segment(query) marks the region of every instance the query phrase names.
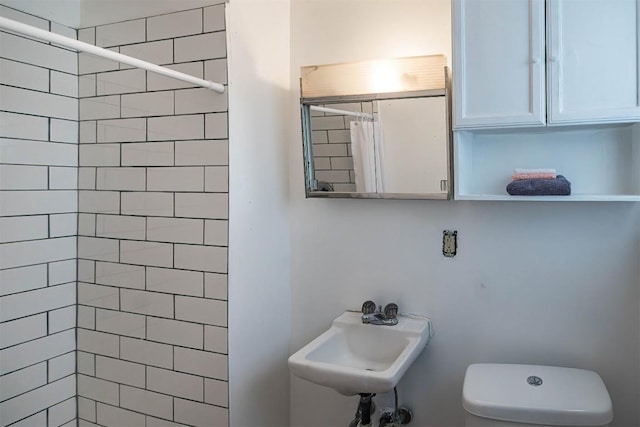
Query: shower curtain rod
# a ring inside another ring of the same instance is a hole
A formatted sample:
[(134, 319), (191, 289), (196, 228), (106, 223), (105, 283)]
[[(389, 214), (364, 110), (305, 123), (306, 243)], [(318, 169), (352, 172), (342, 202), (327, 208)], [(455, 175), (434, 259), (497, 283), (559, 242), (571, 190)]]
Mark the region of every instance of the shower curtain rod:
[(354, 116), (368, 119), (370, 120), (374, 120), (373, 114), (368, 113), (356, 112), (345, 110), (336, 109), (318, 106), (312, 105), (311, 104), (310, 109), (315, 111), (324, 112), (342, 115)]
[(72, 49), (126, 64), (143, 69), (169, 77), (187, 82), (206, 88), (213, 90), (219, 93), (224, 93), (225, 89), (222, 84), (202, 79), (164, 67), (160, 66), (135, 58), (105, 49), (80, 41), (24, 24), (0, 16), (0, 29), (6, 30), (38, 39), (44, 41), (51, 42)]

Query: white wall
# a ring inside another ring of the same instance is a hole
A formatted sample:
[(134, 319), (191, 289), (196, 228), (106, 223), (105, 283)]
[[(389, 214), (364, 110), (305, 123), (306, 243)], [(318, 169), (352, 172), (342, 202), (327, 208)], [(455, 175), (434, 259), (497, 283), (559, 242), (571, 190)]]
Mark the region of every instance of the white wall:
[(289, 0), (233, 0), (228, 5), (229, 81), (230, 171), (229, 335), (230, 417), (232, 426), (265, 426), (280, 427), (288, 425), (288, 366), (290, 327), (290, 280), (288, 202), (288, 153), (286, 149), (289, 127)]
[[(427, 314), (433, 317), (436, 335), (398, 386), (401, 403), (414, 409), (416, 426), (462, 426), (464, 413), (460, 403), (465, 366), (474, 362), (503, 362), (545, 364), (591, 369), (600, 372), (612, 395), (617, 426), (638, 425), (639, 371), (638, 258), (640, 254), (636, 229), (640, 212), (634, 203), (507, 203), (353, 200), (305, 200), (298, 112), (292, 107), (291, 174), (292, 352), (297, 350), (328, 327), (332, 319), (348, 308), (357, 308), (368, 298), (382, 304), (395, 300), (402, 311)], [(292, 87), (297, 89), (298, 67), (302, 65), (444, 52), (450, 58), (450, 21), (448, 0), (372, 2), (366, 7), (358, 0), (294, 0), (292, 4)], [(354, 413), (357, 399), (344, 397), (333, 391), (292, 377), (291, 384), (291, 426), (346, 425)], [(441, 255), (442, 230), (459, 230), (459, 254), (451, 260)], [(388, 395), (377, 398), (379, 405), (391, 403)], [(292, 103), (299, 96), (293, 90)]]

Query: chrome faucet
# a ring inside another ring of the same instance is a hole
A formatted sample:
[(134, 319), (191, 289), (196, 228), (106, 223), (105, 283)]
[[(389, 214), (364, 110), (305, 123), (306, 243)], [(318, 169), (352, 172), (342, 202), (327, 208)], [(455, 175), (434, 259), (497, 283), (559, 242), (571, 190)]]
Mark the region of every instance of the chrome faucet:
[(362, 307), (362, 322), (365, 324), (393, 326), (398, 323), (397, 315), (398, 313), (398, 305), (394, 303), (390, 303), (385, 306), (383, 311), (381, 306), (377, 306), (373, 301), (367, 300)]

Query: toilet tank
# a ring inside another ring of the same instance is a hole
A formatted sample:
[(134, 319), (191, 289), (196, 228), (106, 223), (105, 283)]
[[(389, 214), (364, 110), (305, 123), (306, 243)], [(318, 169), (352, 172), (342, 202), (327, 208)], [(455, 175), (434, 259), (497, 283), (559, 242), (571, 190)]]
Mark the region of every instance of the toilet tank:
[(595, 372), (579, 369), (532, 365), (498, 364), (472, 364), (467, 368), (463, 388), (463, 405), (467, 413), (467, 426), (487, 426), (498, 427), (534, 425), (538, 427), (545, 426), (607, 426), (613, 418), (612, 404), (606, 388), (600, 376)]

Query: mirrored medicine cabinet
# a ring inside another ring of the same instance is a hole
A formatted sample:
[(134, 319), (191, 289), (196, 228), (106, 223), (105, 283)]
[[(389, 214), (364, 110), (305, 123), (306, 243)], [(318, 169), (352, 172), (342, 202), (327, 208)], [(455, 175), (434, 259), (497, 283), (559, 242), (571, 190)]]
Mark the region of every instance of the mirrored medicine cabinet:
[(301, 68), (301, 106), (306, 196), (311, 197), (340, 198), (439, 199), (451, 199), (452, 190), (450, 100), (450, 82), (445, 56), (433, 55), (388, 60), (309, 66)]

